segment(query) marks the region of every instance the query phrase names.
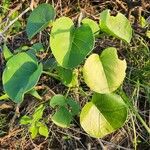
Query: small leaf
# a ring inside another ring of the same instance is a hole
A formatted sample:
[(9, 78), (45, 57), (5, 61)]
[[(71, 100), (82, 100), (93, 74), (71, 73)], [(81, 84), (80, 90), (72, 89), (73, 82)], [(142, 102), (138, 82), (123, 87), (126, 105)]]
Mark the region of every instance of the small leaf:
[(32, 139), (36, 138), (36, 137), (38, 133), (38, 127), (36, 127), (35, 123), (32, 123), (29, 129), (30, 134), (31, 132), (31, 137)]
[(43, 47), (42, 43), (36, 43), (34, 44), (33, 44), (32, 48), (34, 49), (38, 52), (42, 51), (43, 52), (44, 51), (44, 47)]
[(146, 27), (148, 24), (148, 23), (145, 18), (141, 16), (140, 19), (140, 24), (142, 28)]
[(48, 137), (49, 131), (48, 132), (48, 128), (45, 124), (41, 124), (39, 128), (39, 134), (43, 136)]
[(9, 59), (6, 65), (6, 67), (3, 73), (2, 79), (5, 92), (14, 102), (19, 103), (23, 101), (24, 95), (26, 93), (32, 89), (37, 83), (41, 75), (42, 71), (42, 64), (38, 64), (38, 62), (34, 55), (32, 55), (27, 52), (23, 52), (16, 55), (15, 55)]
[(33, 120), (36, 121), (40, 120), (42, 118), (44, 109), (45, 109), (45, 107), (42, 103), (38, 108), (36, 108), (34, 113), (33, 116)]
[(92, 51), (94, 44), (94, 36), (91, 29), (88, 25), (82, 25), (76, 29), (71, 19), (67, 17), (61, 17), (54, 22), (53, 25), (51, 32), (50, 39), (50, 45), (52, 52), (58, 63), (61, 66), (69, 69), (77, 67), (80, 63), (82, 63), (86, 56)]
[(32, 120), (28, 115), (27, 117), (26, 115), (22, 117), (20, 121), (20, 124), (25, 125), (29, 124), (33, 121)]
[(117, 51), (115, 48), (111, 47), (106, 49), (105, 49), (100, 56), (96, 54), (94, 54), (90, 55), (88, 59), (87, 59), (83, 68), (83, 74), (85, 82), (91, 89), (92, 90), (98, 93), (109, 93), (114, 91), (120, 86), (124, 79), (125, 78), (126, 62), (127, 61), (118, 59), (117, 52)]
[(94, 21), (88, 18), (84, 18), (82, 21), (82, 23), (88, 25), (92, 30), (93, 34), (95, 34), (95, 36), (99, 34), (99, 29), (100, 31), (99, 25)]
[(9, 99), (9, 96), (6, 94), (4, 94), (0, 96), (0, 100), (5, 100)]
[(80, 108), (79, 104), (73, 99), (71, 98), (67, 98), (67, 102), (68, 104), (71, 108), (71, 114), (74, 116), (79, 114)]
[(38, 53), (39, 52), (43, 52), (44, 51), (44, 47), (43, 47), (42, 43), (36, 43), (32, 45), (30, 52), (34, 54)]
[(119, 13), (115, 17), (110, 15), (110, 10), (106, 9), (108, 10), (104, 10), (100, 15), (100, 29), (104, 32), (108, 34), (123, 40), (123, 41), (127, 41), (125, 42), (130, 43), (132, 36), (132, 29), (129, 21), (123, 14)]
[(72, 116), (68, 110), (64, 107), (60, 107), (52, 117), (52, 121), (57, 125), (63, 128), (65, 128), (69, 127), (72, 120), (73, 119)]
[(75, 68), (75, 70), (66, 69), (60, 66), (59, 65), (56, 69), (58, 72), (58, 74), (61, 79), (62, 83), (68, 87), (74, 87), (78, 85), (78, 72)]
[(83, 108), (80, 115), (80, 121), (81, 125), (86, 132), (91, 136), (97, 138), (101, 138), (108, 134), (112, 133), (113, 132), (119, 128), (122, 127), (126, 120), (127, 116), (127, 109), (126, 105), (119, 95), (112, 94), (94, 94), (92, 100), (92, 102), (88, 102)]
[(39, 32), (41, 31), (49, 25), (49, 23), (53, 21), (55, 17), (55, 13), (54, 9), (51, 5), (47, 4), (43, 4), (39, 5), (37, 8), (36, 7), (30, 15), (27, 21), (27, 25), (26, 30), (29, 40), (30, 39), (34, 36)]
[(66, 106), (67, 103), (66, 100), (64, 96), (60, 94), (56, 94), (58, 95), (53, 96), (51, 100), (50, 101), (50, 106), (53, 108), (57, 106)]
[(37, 91), (33, 88), (33, 89), (28, 92), (28, 94), (30, 94), (36, 98), (40, 100), (42, 100), (42, 98)]
[(13, 54), (8, 48), (6, 45), (7, 44), (4, 44), (3, 49), (3, 54), (6, 61), (8, 61), (13, 55)]

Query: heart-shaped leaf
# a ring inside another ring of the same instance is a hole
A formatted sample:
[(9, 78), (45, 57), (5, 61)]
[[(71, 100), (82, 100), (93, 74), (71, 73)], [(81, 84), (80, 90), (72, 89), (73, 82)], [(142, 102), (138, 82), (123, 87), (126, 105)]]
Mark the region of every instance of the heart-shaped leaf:
[(127, 41), (125, 42), (130, 43), (132, 36), (132, 29), (131, 25), (129, 21), (123, 14), (119, 13), (115, 17), (110, 15), (110, 10), (106, 9), (108, 10), (104, 10), (100, 15), (100, 28), (102, 31), (107, 33), (108, 34), (123, 40), (123, 41)]
[(52, 52), (60, 66), (64, 67), (65, 68), (73, 68), (79, 65), (91, 51), (93, 49), (94, 41), (94, 36), (91, 29), (88, 25), (84, 25), (84, 24), (77, 28), (74, 25), (71, 19), (66, 17), (61, 17), (54, 22), (53, 25), (50, 38), (50, 45)]
[(73, 116), (78, 115), (80, 108), (79, 104), (74, 100), (71, 98), (66, 98), (62, 95), (58, 94), (53, 97), (52, 98), (50, 101), (50, 106), (54, 108), (54, 107), (58, 106), (57, 107), (55, 114), (52, 117), (52, 121), (57, 125), (64, 128), (67, 127), (69, 127), (72, 120), (73, 120)]
[(93, 95), (92, 100), (92, 101), (87, 103), (83, 108), (80, 115), (80, 121), (81, 125), (86, 132), (91, 136), (97, 138), (101, 138), (108, 134), (112, 133), (113, 132), (119, 128), (125, 123), (127, 116), (127, 109), (126, 105), (120, 96), (113, 94), (97, 94), (97, 93)]
[(117, 51), (115, 48), (111, 47), (106, 49), (105, 49), (100, 56), (96, 54), (94, 54), (90, 55), (88, 59), (87, 59), (83, 68), (83, 74), (85, 82), (91, 89), (92, 90), (98, 93), (109, 93), (114, 91), (120, 86), (124, 79), (125, 78), (126, 62), (127, 61), (118, 59), (117, 52)]
[(23, 52), (16, 55), (15, 55), (9, 59), (6, 65), (6, 67), (3, 73), (3, 75), (2, 77), (4, 89), (6, 93), (14, 102), (18, 103), (22, 102), (23, 98), (24, 98), (24, 94), (31, 90), (37, 83), (42, 72), (42, 64), (38, 64), (38, 62), (35, 57), (35, 56), (28, 53)]
[(88, 18), (84, 18), (82, 21), (82, 25), (83, 24), (89, 25), (92, 30), (93, 34), (98, 35), (99, 33), (100, 28), (98, 24), (96, 24), (98, 23)]
[(54, 20), (55, 16), (55, 11), (53, 7), (51, 5), (47, 4), (43, 4), (39, 5), (37, 8), (36, 7), (30, 15), (28, 19), (27, 24), (26, 31), (29, 39), (30, 39), (34, 36), (39, 32), (41, 31), (48, 26), (50, 22)]
[(70, 127), (69, 126), (73, 118), (71, 114), (67, 109), (68, 108), (62, 107), (60, 107), (52, 117), (52, 121), (57, 125), (64, 128)]
[(53, 96), (50, 101), (50, 106), (54, 108), (54, 107), (59, 106), (66, 106), (67, 102), (66, 104), (66, 100), (64, 96), (60, 94), (56, 94), (58, 95)]

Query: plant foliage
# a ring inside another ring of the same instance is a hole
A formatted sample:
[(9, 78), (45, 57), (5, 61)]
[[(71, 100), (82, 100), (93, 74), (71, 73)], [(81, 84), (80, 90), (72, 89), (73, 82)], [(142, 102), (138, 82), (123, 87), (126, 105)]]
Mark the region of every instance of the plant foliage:
[[(98, 138), (113, 132), (119, 128), (125, 123), (127, 116), (127, 111), (128, 109), (122, 98), (118, 95), (114, 93), (121, 85), (125, 77), (127, 65), (125, 60), (121, 60), (118, 58), (117, 49), (113, 47), (108, 47), (102, 51), (100, 55), (92, 52), (95, 42), (95, 38), (98, 38), (101, 33), (105, 33), (128, 43), (130, 43), (132, 36), (132, 29), (130, 23), (123, 14), (119, 13), (115, 16), (110, 16), (110, 10), (104, 10), (100, 15), (99, 25), (93, 20), (88, 18), (84, 18), (77, 27), (74, 22), (69, 18), (63, 16), (55, 20), (55, 11), (52, 5), (46, 4), (41, 4), (32, 11), (27, 21), (26, 31), (29, 39), (31, 39), (41, 31), (48, 27), (52, 26), (50, 33), (50, 48), (53, 56), (42, 62), (37, 59), (36, 54), (44, 52), (44, 46), (40, 43), (34, 43), (31, 47), (27, 46), (20, 49), (23, 51), (16, 50), (15, 55), (4, 45), (3, 50), (3, 54), (7, 62), (3, 74), (2, 78), (5, 96), (1, 96), (1, 99), (9, 98), (16, 103), (22, 103), (25, 94), (30, 94), (38, 99), (42, 100), (42, 97), (37, 92), (35, 87), (42, 73), (45, 73), (58, 80), (68, 87), (71, 88), (79, 88), (82, 77), (79, 78), (79, 74), (82, 69), (83, 73), (83, 77), (86, 84), (93, 92), (92, 100), (86, 103), (84, 107), (82, 108), (80, 116), (80, 122), (82, 127), (90, 136)], [(55, 111), (51, 118), (54, 123), (59, 126), (64, 128), (66, 127), (70, 127), (74, 120), (74, 116), (78, 116), (80, 111), (79, 105), (73, 98), (59, 94), (55, 94), (50, 100), (49, 104)], [(37, 107), (31, 117), (26, 115), (21, 118), (20, 123), (29, 126), (29, 131), (33, 139), (39, 134), (48, 137), (49, 132), (48, 128), (42, 119), (47, 102), (43, 102), (38, 108)]]

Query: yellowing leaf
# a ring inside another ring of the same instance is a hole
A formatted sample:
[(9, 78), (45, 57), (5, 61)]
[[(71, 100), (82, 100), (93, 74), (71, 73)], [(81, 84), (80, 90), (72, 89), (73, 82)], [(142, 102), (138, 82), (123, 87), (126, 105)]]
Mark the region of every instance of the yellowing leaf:
[(31, 137), (32, 139), (36, 138), (36, 137), (38, 133), (38, 128), (34, 122), (33, 122), (29, 128), (29, 132), (31, 133)]
[(130, 43), (132, 36), (132, 29), (129, 21), (123, 14), (119, 13), (115, 17), (110, 15), (110, 10), (106, 9), (108, 10), (104, 10), (100, 15), (100, 29), (104, 32), (108, 34), (123, 40), (123, 41), (127, 41), (125, 42)]
[(49, 131), (48, 132), (48, 127), (44, 124), (41, 123), (41, 124), (39, 128), (39, 134), (44, 136), (47, 137), (48, 137)]
[(126, 62), (127, 61), (118, 59), (117, 52), (117, 51), (115, 48), (111, 47), (106, 49), (105, 49), (100, 56), (96, 54), (94, 54), (90, 55), (88, 59), (87, 59), (83, 68), (83, 74), (85, 82), (91, 89), (92, 90), (98, 93), (109, 93), (114, 91), (120, 86), (124, 79), (125, 78)]
[(99, 29), (100, 31), (99, 25), (94, 21), (88, 18), (84, 18), (82, 21), (83, 24), (85, 24), (89, 25), (92, 30), (93, 34), (98, 35), (99, 33)]
[(108, 134), (112, 133), (113, 132), (119, 128), (125, 123), (127, 116), (127, 108), (124, 102), (121, 98), (120, 96), (113, 94), (94, 94), (94, 95), (91, 102), (88, 102), (83, 108), (80, 115), (80, 121), (81, 125), (86, 132), (91, 136), (97, 138), (101, 138)]

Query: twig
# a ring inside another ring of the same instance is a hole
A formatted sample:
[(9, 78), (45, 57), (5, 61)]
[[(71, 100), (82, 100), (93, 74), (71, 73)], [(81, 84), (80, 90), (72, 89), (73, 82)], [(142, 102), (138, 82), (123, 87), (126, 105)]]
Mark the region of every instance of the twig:
[(98, 141), (102, 149), (103, 150), (105, 150), (105, 147), (101, 140), (102, 139), (98, 139)]
[(101, 141), (109, 145), (110, 145), (109, 148), (112, 147), (124, 150), (134, 150), (132, 149), (123, 147), (123, 146), (118, 145), (111, 142), (106, 141), (101, 139)]
[(11, 139), (9, 138), (16, 135), (20, 132), (24, 130), (22, 129), (16, 129), (14, 130), (7, 135), (1, 138), (0, 139), (0, 143), (4, 143), (2, 142), (6, 140), (7, 139)]
[(120, 5), (121, 8), (124, 9), (125, 13), (126, 12), (128, 11), (126, 7), (123, 3), (122, 1), (118, 0), (116, 0), (116, 4), (117, 2), (119, 6)]
[(15, 113), (11, 121), (10, 120), (9, 132), (11, 132), (15, 121), (18, 116), (19, 118), (20, 114), (19, 110), (20, 104), (17, 104), (16, 108)]
[(13, 13), (17, 11), (21, 8), (23, 3), (25, 0), (21, 0), (23, 1), (13, 9), (12, 9), (8, 15), (9, 18)]

